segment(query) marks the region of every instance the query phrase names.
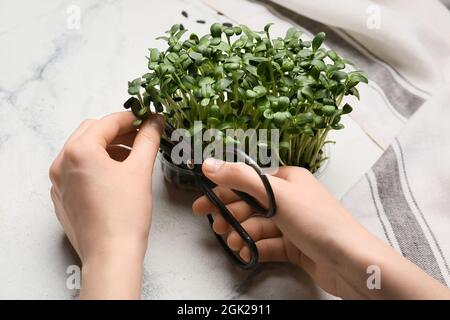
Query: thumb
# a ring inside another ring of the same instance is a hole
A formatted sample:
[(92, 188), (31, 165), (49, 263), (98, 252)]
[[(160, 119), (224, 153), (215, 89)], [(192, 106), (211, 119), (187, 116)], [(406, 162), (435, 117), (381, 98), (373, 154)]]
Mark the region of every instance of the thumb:
[[(265, 188), (260, 177), (253, 168), (241, 162), (235, 163), (227, 162), (213, 158), (208, 158), (203, 162), (202, 169), (203, 172), (206, 177), (218, 185), (228, 188), (244, 192), (252, 196), (264, 206), (268, 205), (268, 201)], [(272, 185), (277, 179), (273, 177), (270, 177), (270, 181)]]
[(160, 115), (154, 114), (147, 120), (140, 127), (133, 144), (132, 150), (127, 160), (127, 161), (132, 163), (132, 165), (141, 166), (145, 171), (152, 170), (157, 153), (159, 148), (161, 136), (164, 128), (164, 118)]

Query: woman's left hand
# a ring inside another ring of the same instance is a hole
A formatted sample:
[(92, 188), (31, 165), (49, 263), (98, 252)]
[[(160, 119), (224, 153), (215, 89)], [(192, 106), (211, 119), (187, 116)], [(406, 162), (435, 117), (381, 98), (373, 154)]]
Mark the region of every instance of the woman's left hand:
[[(164, 120), (159, 116), (153, 116), (142, 125), (138, 133), (131, 123), (135, 118), (131, 112), (122, 112), (109, 115), (99, 120), (85, 120), (70, 137), (50, 168), (50, 178), (52, 182), (51, 195), (57, 216), (66, 234), (82, 261), (82, 279), (81, 298), (139, 298), (144, 255), (146, 251), (151, 221), (152, 197), (151, 199), (152, 172), (164, 124)], [(132, 146), (131, 151), (113, 146), (117, 144)]]

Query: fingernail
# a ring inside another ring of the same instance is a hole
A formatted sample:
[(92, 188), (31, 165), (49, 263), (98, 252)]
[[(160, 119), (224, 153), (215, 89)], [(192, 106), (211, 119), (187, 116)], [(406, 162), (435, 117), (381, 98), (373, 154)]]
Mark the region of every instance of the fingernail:
[(203, 170), (209, 172), (209, 173), (213, 173), (219, 170), (220, 168), (224, 163), (224, 161), (218, 159), (212, 158), (206, 158), (208, 159), (204, 160), (202, 168)]

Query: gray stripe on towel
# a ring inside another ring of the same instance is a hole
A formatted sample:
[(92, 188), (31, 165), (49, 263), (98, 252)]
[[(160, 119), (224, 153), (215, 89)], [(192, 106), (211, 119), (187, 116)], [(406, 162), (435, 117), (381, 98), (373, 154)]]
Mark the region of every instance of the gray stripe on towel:
[(366, 172), (365, 177), (368, 183), (370, 190), (371, 196), (374, 206), (376, 210), (377, 216), (380, 222), (385, 236), (390, 246), (393, 247), (393, 244), (391, 239), (387, 231), (387, 229), (381, 217), (380, 209), (379, 208), (375, 198), (374, 189), (372, 185), (372, 183), (368, 174)]
[(433, 231), (429, 225), (427, 220), (424, 215), (416, 200), (411, 188), (406, 168), (404, 156), (403, 149), (400, 142), (398, 138), (396, 138), (395, 141), (397, 144), (400, 152), (400, 156), (402, 172), (404, 176), (409, 193), (412, 200), (413, 204), (416, 208), (424, 222), (431, 236), (442, 259), (447, 272), (450, 276), (450, 270), (447, 262), (441, 247)]
[(448, 8), (449, 10), (450, 8), (450, 0), (440, 0), (442, 4)]
[(362, 54), (345, 39), (328, 26), (319, 22), (299, 14), (278, 4), (274, 3), (269, 0), (257, 0), (256, 2), (267, 4), (268, 8), (295, 22), (307, 30), (314, 34), (322, 31), (326, 32), (327, 36), (326, 44), (334, 50), (344, 57), (349, 59), (359, 68), (365, 71), (369, 74), (369, 78), (380, 86), (389, 101), (399, 114), (408, 119), (424, 104), (425, 100), (421, 97), (409, 91), (400, 84), (396, 80), (387, 67), (377, 61)]
[(391, 145), (373, 167), (373, 171), (376, 179), (378, 194), (386, 216), (389, 221), (402, 253), (407, 258), (443, 284), (446, 284), (436, 259), (423, 231), (421, 228), (408, 203), (401, 185), (398, 161), (392, 146)]

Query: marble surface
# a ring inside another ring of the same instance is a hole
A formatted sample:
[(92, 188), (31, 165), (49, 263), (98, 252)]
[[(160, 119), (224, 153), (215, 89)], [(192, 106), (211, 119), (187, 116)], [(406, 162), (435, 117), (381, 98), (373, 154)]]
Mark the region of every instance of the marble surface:
[[(145, 1), (99, 0), (47, 0), (43, 1), (1, 0), (0, 5), (0, 299), (71, 299), (77, 297), (78, 291), (66, 287), (67, 267), (78, 263), (70, 248), (54, 215), (49, 193), (48, 167), (70, 133), (83, 119), (100, 117), (108, 113), (122, 110), (121, 105), (127, 97), (127, 81), (145, 72), (147, 48), (162, 46), (154, 38), (162, 33), (174, 23), (181, 22), (192, 31), (207, 33), (210, 22), (228, 21), (226, 16), (218, 16), (215, 10), (201, 1), (185, 0)], [(285, 264), (264, 264), (251, 272), (239, 270), (228, 261), (214, 239), (206, 220), (192, 216), (190, 207), (196, 194), (176, 189), (164, 182), (158, 163), (154, 179), (154, 215), (145, 267), (143, 297), (149, 299), (278, 298), (282, 299), (333, 298), (314, 286), (302, 271)], [(382, 152), (349, 117), (346, 123), (348, 128), (334, 137), (338, 143), (330, 151), (332, 158), (320, 178), (330, 191), (338, 197), (342, 196), (377, 158)], [(76, 29), (76, 17), (77, 9), (80, 14), (80, 26)], [(182, 9), (189, 13), (189, 19), (181, 15)], [(198, 19), (206, 20), (207, 24), (196, 23)], [(356, 147), (359, 154), (351, 154)]]

